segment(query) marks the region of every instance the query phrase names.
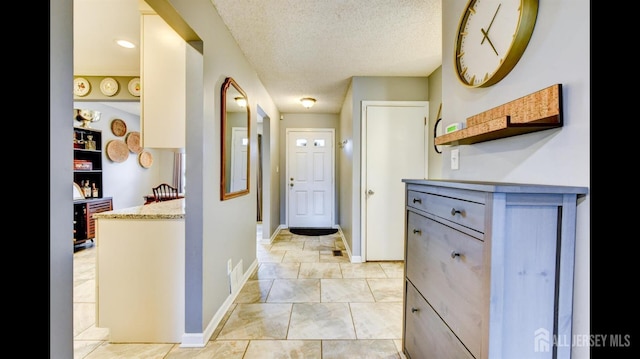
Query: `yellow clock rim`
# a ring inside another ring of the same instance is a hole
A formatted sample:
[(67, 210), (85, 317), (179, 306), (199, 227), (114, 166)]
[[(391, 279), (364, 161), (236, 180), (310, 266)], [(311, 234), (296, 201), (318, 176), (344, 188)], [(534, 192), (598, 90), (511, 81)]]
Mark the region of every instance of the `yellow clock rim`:
[(459, 65), (458, 58), (462, 28), (468, 17), (468, 9), (478, 0), (469, 0), (466, 6), (459, 22), (455, 40), (453, 57), (456, 76), (463, 85), (470, 88), (487, 87), (491, 86), (502, 80), (515, 66), (523, 54), (533, 33), (537, 17), (539, 4), (539, 0), (521, 0), (522, 9), (516, 33), (505, 58), (496, 71), (486, 80), (476, 85), (469, 84), (461, 74), (462, 70)]

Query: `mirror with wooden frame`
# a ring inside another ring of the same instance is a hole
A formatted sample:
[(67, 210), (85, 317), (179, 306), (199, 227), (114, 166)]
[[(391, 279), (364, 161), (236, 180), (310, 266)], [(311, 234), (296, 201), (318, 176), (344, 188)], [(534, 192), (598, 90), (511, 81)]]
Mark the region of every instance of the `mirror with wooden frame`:
[(221, 100), (221, 201), (244, 195), (249, 193), (250, 159), (250, 143), (249, 139), (250, 113), (247, 95), (232, 77), (227, 77), (222, 85)]

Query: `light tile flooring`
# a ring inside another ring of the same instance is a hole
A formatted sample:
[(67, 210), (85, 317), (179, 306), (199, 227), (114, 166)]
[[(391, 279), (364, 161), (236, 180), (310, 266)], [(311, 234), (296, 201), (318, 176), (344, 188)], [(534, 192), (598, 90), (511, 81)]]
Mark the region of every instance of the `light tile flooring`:
[[(282, 230), (272, 244), (257, 244), (258, 268), (243, 287), (208, 343), (204, 348), (180, 348), (178, 344), (112, 344), (108, 342), (108, 329), (95, 327), (95, 247), (89, 246), (74, 253), (74, 358), (100, 359), (105, 358), (217, 358), (232, 359), (273, 358), (359, 358), (404, 358), (401, 349), (402, 322), (403, 262), (382, 262), (350, 263), (339, 234), (315, 237), (293, 235), (287, 230)], [(335, 256), (333, 250), (339, 250), (343, 256)], [(259, 225), (257, 237), (262, 237)]]

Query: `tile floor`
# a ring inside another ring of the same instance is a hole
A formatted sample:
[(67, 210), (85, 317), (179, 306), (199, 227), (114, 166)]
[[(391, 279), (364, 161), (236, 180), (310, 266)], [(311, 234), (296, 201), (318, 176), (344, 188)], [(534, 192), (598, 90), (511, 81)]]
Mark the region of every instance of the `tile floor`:
[[(272, 244), (257, 243), (258, 268), (240, 291), (233, 304), (204, 348), (180, 348), (178, 344), (109, 344), (108, 329), (95, 327), (95, 246), (87, 246), (74, 254), (74, 359), (121, 358), (213, 358), (236, 359), (271, 358), (359, 358), (404, 358), (401, 349), (402, 322), (403, 262), (384, 262), (350, 263), (339, 234), (315, 237), (293, 235), (287, 230), (282, 230)], [(333, 250), (341, 251), (342, 256), (335, 256)], [(263, 237), (258, 226), (258, 238)]]

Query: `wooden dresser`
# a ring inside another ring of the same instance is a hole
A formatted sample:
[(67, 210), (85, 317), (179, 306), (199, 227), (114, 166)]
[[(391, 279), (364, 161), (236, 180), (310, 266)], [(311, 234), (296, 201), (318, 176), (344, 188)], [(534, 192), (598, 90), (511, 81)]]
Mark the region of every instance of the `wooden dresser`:
[(403, 333), (403, 353), (411, 359), (446, 358), (502, 359), (507, 358), (570, 358), (571, 346), (553, 346), (553, 338), (571, 338), (576, 211), (579, 197), (587, 193), (587, 187), (578, 187), (459, 181), (405, 179), (405, 283)]
[(105, 198), (88, 199), (74, 200), (74, 245), (83, 243), (89, 240), (93, 241), (96, 236), (94, 214), (113, 210), (112, 197), (103, 197)]

